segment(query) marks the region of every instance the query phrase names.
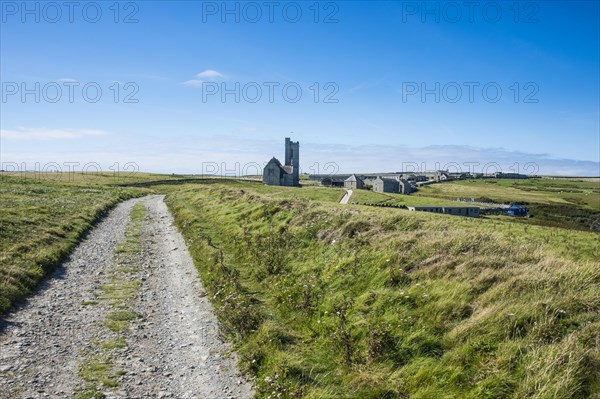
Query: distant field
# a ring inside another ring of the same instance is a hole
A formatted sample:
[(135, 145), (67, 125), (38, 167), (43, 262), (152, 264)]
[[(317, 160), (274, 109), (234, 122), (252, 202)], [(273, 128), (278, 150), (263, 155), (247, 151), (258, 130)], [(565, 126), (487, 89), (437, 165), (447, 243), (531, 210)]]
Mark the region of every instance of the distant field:
[(561, 227), (572, 229), (600, 231), (600, 180), (534, 179), (519, 180), (507, 179), (483, 179), (477, 180), (456, 181), (422, 187), (413, 196), (455, 200), (459, 198), (502, 203), (517, 203), (526, 205), (533, 217), (528, 219), (515, 219), (515, 223), (522, 223)]
[(518, 224), (509, 219), (473, 219), (353, 205), (337, 206), (328, 193), (318, 200), (305, 201), (316, 194), (310, 191), (269, 188), (256, 184), (229, 183), (187, 187), (169, 192), (167, 201), (186, 240), (209, 296), (213, 299), (225, 333), (236, 343), (244, 370), (255, 375), (259, 398), (280, 397), (329, 398), (375, 398), (498, 399), (505, 398), (564, 399), (596, 397), (600, 392), (600, 263), (600, 243), (596, 233)]
[(44, 181), (32, 178), (18, 178), (3, 176), (0, 180), (0, 258), (0, 313), (6, 311), (14, 302), (31, 291), (47, 273), (51, 271), (74, 247), (87, 229), (110, 208), (122, 200), (141, 194), (147, 190), (135, 189), (110, 188), (94, 183)]
[(159, 174), (136, 172), (126, 172), (128, 171), (112, 172), (108, 171), (96, 172), (93, 171), (88, 173), (77, 172), (71, 173), (64, 172), (60, 173), (55, 173), (51, 172), (45, 173), (23, 172), (0, 172), (0, 179), (5, 178), (20, 179), (34, 180), (40, 182), (82, 185), (94, 185), (133, 184), (161, 180), (175, 180), (190, 178), (198, 178), (198, 176), (167, 174)]
[(477, 198), (490, 199), (500, 202), (509, 203), (513, 202), (561, 205), (572, 205), (600, 210), (600, 181), (579, 181), (559, 179), (478, 179), (436, 184), (422, 187), (416, 195), (422, 196), (450, 198)]

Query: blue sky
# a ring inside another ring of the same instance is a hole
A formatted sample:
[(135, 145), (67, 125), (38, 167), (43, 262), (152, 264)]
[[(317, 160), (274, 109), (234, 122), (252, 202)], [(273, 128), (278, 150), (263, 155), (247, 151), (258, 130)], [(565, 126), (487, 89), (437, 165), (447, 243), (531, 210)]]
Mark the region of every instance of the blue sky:
[(59, 1), (60, 12), (42, 2), (1, 2), (0, 78), (2, 82), (0, 155), (2, 163), (25, 163), (28, 169), (50, 162), (95, 162), (103, 166), (134, 162), (144, 171), (200, 173), (216, 166), (230, 171), (244, 168), (236, 165), (262, 164), (274, 155), (282, 158), (284, 136), (301, 141), (301, 162), (304, 172), (321, 171), (331, 161), (339, 172), (400, 170), (410, 163), (431, 169), (451, 163), (475, 162), (522, 169), (526, 165), (539, 173), (600, 175), (600, 121), (599, 1), (482, 2), (471, 10), (466, 2), (276, 2), (271, 11), (266, 2), (224, 2), (118, 2), (76, 2), (72, 12)]

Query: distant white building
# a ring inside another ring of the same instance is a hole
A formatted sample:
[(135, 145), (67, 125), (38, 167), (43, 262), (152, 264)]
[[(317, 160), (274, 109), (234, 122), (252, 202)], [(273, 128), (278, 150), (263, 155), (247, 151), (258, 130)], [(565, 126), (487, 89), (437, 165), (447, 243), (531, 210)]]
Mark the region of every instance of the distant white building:
[(364, 181), (359, 177), (358, 177), (354, 174), (351, 175), (351, 176), (347, 178), (344, 182), (344, 188), (349, 189), (363, 189), (364, 187)]
[(374, 192), (396, 193), (405, 194), (409, 194), (413, 191), (413, 187), (407, 180), (395, 178), (377, 177), (372, 184)]

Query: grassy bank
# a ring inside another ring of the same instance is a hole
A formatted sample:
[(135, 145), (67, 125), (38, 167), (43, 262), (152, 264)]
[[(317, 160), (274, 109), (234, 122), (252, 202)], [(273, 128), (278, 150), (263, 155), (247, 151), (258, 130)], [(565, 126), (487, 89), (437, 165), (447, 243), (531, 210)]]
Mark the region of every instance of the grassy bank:
[(148, 190), (111, 188), (102, 186), (92, 187), (84, 184), (27, 178), (20, 178), (3, 176), (0, 180), (0, 258), (0, 314), (9, 309), (13, 303), (27, 294), (69, 254), (88, 229), (113, 206), (123, 200), (146, 192)]
[(353, 398), (587, 398), (599, 394), (600, 343), (600, 247), (597, 234), (490, 220), (480, 220), (356, 206), (339, 206), (330, 202), (295, 198), (301, 190), (276, 196), (263, 187), (212, 184), (173, 191), (166, 199), (185, 238), (226, 333), (236, 342), (244, 370), (256, 376), (258, 397)]

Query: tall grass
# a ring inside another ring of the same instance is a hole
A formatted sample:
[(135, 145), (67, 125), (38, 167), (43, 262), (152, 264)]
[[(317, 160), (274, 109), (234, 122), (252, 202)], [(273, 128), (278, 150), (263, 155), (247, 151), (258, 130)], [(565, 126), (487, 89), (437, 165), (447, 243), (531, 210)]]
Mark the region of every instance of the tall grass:
[(183, 234), (227, 335), (237, 344), (243, 369), (256, 376), (257, 396), (263, 398), (574, 398), (587, 398), (600, 395), (600, 275), (598, 234), (540, 227), (513, 225), (492, 220), (480, 220), (411, 213), (407, 211), (334, 205), (323, 202), (281, 198), (255, 190), (219, 184), (171, 192), (166, 199)]
[(68, 255), (93, 224), (118, 202), (147, 191), (142, 190), (99, 187), (91, 188), (85, 186), (32, 179), (3, 177), (0, 182), (0, 314), (8, 310), (15, 302), (27, 294)]

